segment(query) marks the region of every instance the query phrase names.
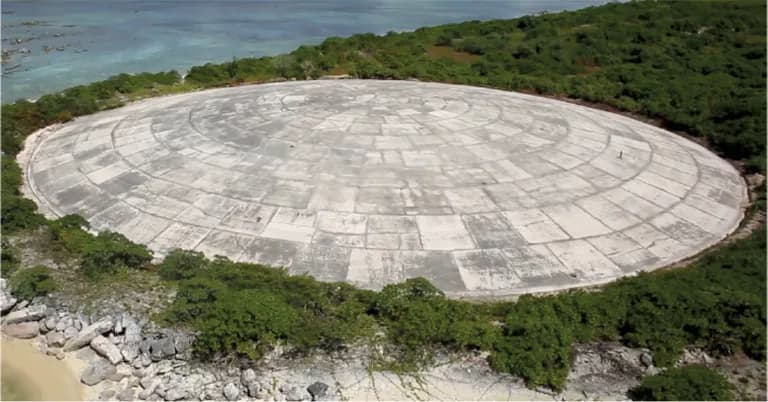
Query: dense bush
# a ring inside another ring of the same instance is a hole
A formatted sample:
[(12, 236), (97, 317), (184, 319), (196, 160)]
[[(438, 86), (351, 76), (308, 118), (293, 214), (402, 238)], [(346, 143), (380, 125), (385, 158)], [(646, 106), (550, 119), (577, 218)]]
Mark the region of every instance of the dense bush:
[(165, 280), (178, 280), (187, 279), (193, 277), (198, 270), (202, 269), (207, 265), (208, 261), (202, 253), (192, 251), (176, 249), (170, 252), (157, 267), (158, 275)]
[(299, 313), (283, 300), (271, 294), (253, 290), (225, 291), (201, 311), (201, 315), (195, 319), (200, 334), (196, 341), (197, 350), (205, 354), (216, 355), (232, 351), (253, 358), (258, 358), (279, 340), (289, 338), (294, 332), (301, 331)]
[(76, 251), (80, 258), (80, 269), (88, 276), (95, 276), (100, 274), (113, 272), (120, 268), (145, 268), (152, 258), (152, 255), (146, 246), (137, 244), (130, 241), (121, 234), (108, 231), (103, 231), (78, 246), (82, 247)]
[(0, 199), (2, 200), (0, 207), (0, 220), (2, 231), (6, 234), (12, 233), (19, 230), (36, 228), (45, 223), (45, 218), (37, 212), (37, 207), (31, 200), (24, 198), (20, 191), (21, 181), (21, 170), (14, 159), (5, 155), (1, 157), (2, 163), (2, 169), (0, 172), (2, 178)]
[(525, 302), (513, 306), (513, 310), (509, 312), (503, 334), (503, 338), (498, 341), (492, 354), (489, 359), (491, 366), (498, 371), (507, 372), (520, 376), (531, 386), (545, 385), (555, 389), (562, 389), (570, 367), (571, 356), (571, 345), (574, 339), (572, 326), (562, 322), (562, 317), (554, 307), (555, 303), (545, 299), (541, 303)]
[(134, 243), (121, 234), (109, 231), (103, 231), (94, 236), (89, 230), (90, 224), (81, 216), (72, 214), (47, 222), (47, 231), (51, 246), (53, 250), (62, 251), (79, 260), (81, 270), (85, 275), (90, 277), (106, 273), (112, 273), (116, 270), (122, 268), (138, 269), (147, 267), (152, 258), (152, 254), (146, 246)]
[[(278, 341), (287, 341), (299, 351), (306, 351), (316, 347), (334, 349), (369, 332), (371, 321), (365, 319), (365, 309), (372, 294), (345, 284), (330, 284), (318, 282), (306, 276), (289, 276), (285, 271), (253, 264), (238, 264), (221, 257), (211, 261), (191, 252), (177, 251), (170, 254), (171, 262), (163, 261), (162, 275), (167, 278), (181, 277), (175, 302), (162, 316), (166, 322), (187, 324), (200, 331), (200, 342), (195, 346), (201, 356), (212, 356), (222, 353), (236, 352), (250, 356), (258, 356)], [(248, 297), (257, 297), (251, 307)], [(227, 314), (231, 313), (239, 318), (230, 320)]]
[(629, 395), (633, 400), (652, 401), (681, 401), (685, 400), (716, 401), (734, 400), (733, 388), (722, 375), (701, 365), (691, 365), (678, 368), (672, 368), (656, 375), (644, 377), (640, 385), (630, 390)]
[(54, 279), (51, 275), (51, 269), (45, 266), (38, 265), (33, 267), (20, 270), (13, 275), (10, 280), (10, 285), (12, 293), (21, 299), (30, 300), (35, 297), (46, 295), (56, 289), (56, 283)]
[(470, 304), (447, 299), (442, 292), (424, 278), (409, 279), (402, 283), (386, 285), (374, 298), (369, 310), (373, 317), (386, 329), (388, 337), (399, 349), (400, 354), (397, 363), (400, 367), (411, 367), (421, 365), (430, 361), (431, 355), (430, 351), (438, 347), (485, 349), (491, 348), (499, 331), (489, 323), (488, 317), (478, 314)]
[(10, 278), (19, 266), (20, 262), (16, 249), (8, 242), (6, 238), (0, 239), (0, 277), (5, 278)]

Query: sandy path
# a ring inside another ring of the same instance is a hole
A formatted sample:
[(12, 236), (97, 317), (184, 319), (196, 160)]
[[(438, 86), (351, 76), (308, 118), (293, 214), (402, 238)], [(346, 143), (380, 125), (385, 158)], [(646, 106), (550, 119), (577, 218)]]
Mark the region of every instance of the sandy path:
[[(78, 401), (82, 400), (87, 388), (79, 382), (76, 362), (67, 360), (77, 360), (69, 356), (65, 361), (60, 361), (54, 358), (43, 354), (35, 348), (32, 342), (11, 339), (3, 336), (0, 351), (0, 359), (2, 363), (3, 380), (13, 382), (8, 391), (13, 391), (14, 395), (7, 395), (4, 389), (3, 396), (25, 400)], [(4, 388), (10, 384), (3, 384)]]

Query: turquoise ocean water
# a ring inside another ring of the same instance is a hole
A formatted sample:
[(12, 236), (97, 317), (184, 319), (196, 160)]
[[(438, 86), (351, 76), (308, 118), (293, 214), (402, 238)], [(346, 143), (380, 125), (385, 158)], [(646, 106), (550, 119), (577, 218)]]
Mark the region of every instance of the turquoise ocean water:
[(4, 55), (2, 82), (2, 101), (7, 102), (22, 98), (34, 98), (46, 93), (102, 79), (123, 72), (161, 71), (175, 69), (182, 72), (195, 65), (252, 56), (272, 55), (289, 51), (302, 44), (315, 44), (330, 36), (344, 36), (364, 32), (382, 33), (409, 30), (424, 26), (471, 20), (508, 18), (547, 11), (551, 12), (574, 9), (605, 3), (604, 0), (231, 0), (2, 0), (2, 48)]

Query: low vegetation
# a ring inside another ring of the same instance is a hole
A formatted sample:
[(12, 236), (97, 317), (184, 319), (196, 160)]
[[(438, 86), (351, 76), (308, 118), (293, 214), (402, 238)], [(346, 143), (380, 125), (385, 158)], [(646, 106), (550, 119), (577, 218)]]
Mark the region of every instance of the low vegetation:
[(9, 278), (17, 269), (19, 267), (20, 261), (16, 248), (9, 243), (6, 237), (0, 240), (0, 276), (3, 278)]
[(654, 401), (698, 400), (705, 401), (723, 401), (734, 400), (733, 388), (723, 376), (701, 365), (691, 365), (682, 367), (670, 369), (656, 375), (645, 377), (640, 385), (630, 391), (630, 395), (633, 400)]
[[(149, 95), (282, 78), (308, 78), (344, 73), (363, 78), (412, 78), (477, 85), (573, 97), (660, 119), (665, 125), (703, 137), (722, 155), (742, 161), (751, 170), (764, 170), (766, 118), (765, 5), (759, 2), (643, 2), (609, 5), (572, 12), (502, 21), (470, 22), (381, 36), (366, 34), (328, 39), (318, 46), (305, 46), (285, 55), (193, 67), (183, 83), (176, 72), (116, 76), (108, 80), (45, 96), (34, 102), (19, 101), (2, 107), (2, 229), (4, 235), (44, 228), (50, 247), (77, 261), (82, 278), (102, 278), (116, 271), (135, 270), (159, 275), (168, 286), (178, 289), (174, 302), (158, 317), (165, 324), (189, 326), (200, 333), (195, 348), (201, 360), (236, 354), (257, 359), (280, 343), (298, 354), (317, 349), (333, 351), (358, 342), (379, 342), (386, 351), (378, 362), (382, 368), (408, 370), (429, 362), (436, 350), (487, 350), (491, 367), (523, 377), (530, 386), (564, 387), (573, 343), (609, 340), (651, 349), (658, 365), (669, 366), (687, 344), (698, 346), (717, 356), (741, 352), (763, 361), (766, 351), (766, 238), (764, 226), (748, 238), (718, 250), (683, 269), (645, 274), (609, 285), (599, 292), (574, 291), (547, 297), (524, 297), (514, 303), (473, 304), (448, 299), (425, 279), (413, 279), (373, 292), (342, 283), (322, 283), (306, 276), (290, 276), (283, 270), (204, 256), (192, 251), (175, 251), (154, 267), (150, 251), (113, 232), (91, 233), (85, 220), (73, 215), (49, 222), (20, 192), (21, 172), (15, 160), (25, 138), (37, 129)], [(687, 367), (650, 378), (637, 390), (636, 397), (660, 399), (677, 397), (715, 399), (723, 395), (697, 381), (705, 375)], [(3, 274), (26, 296), (52, 290), (46, 268), (16, 269), (20, 259), (3, 239)], [(755, 208), (765, 209), (764, 198)]]
[(432, 353), (439, 349), (455, 351), (482, 350), (489, 352), (492, 368), (520, 376), (532, 386), (563, 387), (570, 366), (572, 345), (577, 342), (620, 341), (628, 346), (650, 348), (657, 364), (664, 367), (673, 364), (685, 346), (696, 345), (717, 356), (741, 352), (760, 361), (766, 354), (766, 234), (761, 230), (750, 238), (724, 248), (683, 269), (641, 275), (609, 285), (599, 292), (576, 291), (545, 297), (526, 296), (513, 303), (474, 304), (448, 299), (426, 280), (419, 278), (387, 286), (380, 293), (358, 289), (343, 283), (323, 283), (306, 276), (290, 276), (283, 270), (252, 264), (235, 263), (223, 258), (209, 260), (198, 253), (178, 250), (170, 254), (158, 268), (161, 276), (178, 282), (178, 292), (174, 302), (161, 318), (167, 323), (188, 325), (201, 332), (196, 348), (201, 357), (209, 358), (232, 352), (257, 358), (278, 343), (288, 344), (298, 353), (317, 348), (333, 351), (379, 332), (385, 334), (390, 358), (383, 366), (392, 369), (413, 369), (431, 361)]
[(55, 280), (53, 279), (51, 269), (45, 266), (40, 265), (29, 268), (19, 270), (10, 280), (10, 288), (14, 295), (23, 299), (30, 300), (38, 296), (44, 296), (56, 290), (57, 286)]
[(52, 245), (78, 260), (80, 269), (84, 275), (91, 278), (107, 274), (111, 274), (122, 268), (132, 268), (139, 269), (147, 267), (152, 258), (152, 254), (146, 246), (137, 244), (130, 241), (121, 234), (109, 231), (103, 231), (95, 235), (88, 232), (89, 224), (85, 219), (77, 215), (68, 215), (50, 222), (48, 226), (48, 234)]

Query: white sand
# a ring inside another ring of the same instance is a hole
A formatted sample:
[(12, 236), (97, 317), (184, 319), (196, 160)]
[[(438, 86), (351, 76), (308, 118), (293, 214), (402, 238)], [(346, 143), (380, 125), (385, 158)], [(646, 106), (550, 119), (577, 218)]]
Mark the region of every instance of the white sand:
[(2, 360), (2, 370), (14, 378), (16, 388), (22, 389), (24, 393), (23, 397), (29, 400), (74, 401), (84, 400), (87, 395), (86, 387), (79, 382), (79, 374), (84, 363), (71, 356), (61, 362), (54, 357), (44, 355), (35, 346), (33, 341), (18, 340), (3, 336), (0, 351), (0, 360)]

